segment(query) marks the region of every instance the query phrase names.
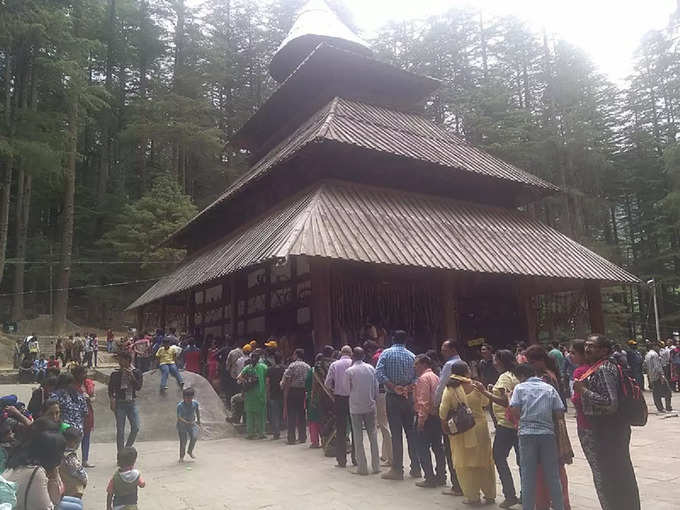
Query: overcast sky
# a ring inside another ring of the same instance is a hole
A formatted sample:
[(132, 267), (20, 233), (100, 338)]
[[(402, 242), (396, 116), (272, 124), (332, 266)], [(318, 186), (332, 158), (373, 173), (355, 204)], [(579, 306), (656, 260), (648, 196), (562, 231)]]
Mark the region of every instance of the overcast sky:
[(487, 16), (512, 14), (524, 20), (537, 30), (547, 29), (548, 33), (566, 40), (582, 48), (588, 53), (599, 68), (615, 81), (621, 83), (632, 70), (633, 53), (643, 35), (649, 30), (665, 28), (678, 0), (479, 0), (472, 2), (468, 0), (345, 0), (348, 7), (352, 9), (358, 26), (369, 34), (388, 21), (424, 17), (442, 12), (454, 6), (471, 6), (482, 9)]
[[(561, 38), (585, 50), (591, 57), (597, 66), (615, 82), (622, 84), (632, 70), (633, 53), (643, 35), (649, 30), (665, 28), (679, 0), (344, 0), (352, 11), (357, 25), (368, 38), (382, 25), (392, 20), (418, 19), (440, 13), (450, 8), (467, 6), (482, 10), (487, 17), (512, 14), (526, 21), (536, 30), (540, 32), (545, 28), (549, 35)], [(203, 0), (187, 0), (188, 5), (200, 5)]]

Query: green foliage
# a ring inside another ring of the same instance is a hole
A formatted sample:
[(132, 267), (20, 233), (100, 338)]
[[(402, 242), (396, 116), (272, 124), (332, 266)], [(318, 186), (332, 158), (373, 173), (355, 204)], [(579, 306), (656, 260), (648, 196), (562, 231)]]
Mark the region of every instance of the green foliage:
[[(190, 197), (184, 194), (175, 180), (167, 176), (161, 176), (155, 180), (150, 190), (134, 203), (125, 206), (112, 227), (97, 244), (107, 252), (115, 255), (119, 260), (142, 261), (139, 267), (145, 276), (167, 270), (182, 259), (185, 251), (168, 248), (155, 248), (196, 214), (196, 208), (192, 203)], [(159, 265), (158, 262), (168, 262), (168, 265)]]
[[(59, 250), (69, 115), (74, 105), (79, 105), (72, 285), (103, 285), (127, 279), (148, 279), (164, 273), (170, 265), (145, 263), (119, 266), (78, 264), (78, 260), (176, 261), (182, 253), (152, 249), (198, 209), (209, 203), (248, 167), (247, 155), (228, 143), (238, 128), (255, 112), (276, 86), (266, 70), (272, 55), (286, 35), (303, 0), (205, 0), (198, 8), (186, 0), (0, 0), (0, 174), (11, 165), (33, 179), (28, 230), (28, 260), (54, 260)], [(387, 25), (371, 43), (380, 59), (441, 79), (443, 85), (424, 106), (424, 114), (486, 150), (562, 187), (564, 193), (528, 206), (529, 212), (645, 279), (657, 278), (664, 329), (679, 328), (680, 304), (680, 164), (676, 120), (680, 107), (680, 59), (677, 14), (666, 29), (645, 35), (635, 56), (635, 71), (624, 88), (609, 83), (582, 50), (534, 31), (516, 17), (482, 19), (476, 9), (453, 9), (442, 16)], [(604, 304), (611, 330), (618, 336), (649, 332), (648, 292), (615, 288), (606, 292)], [(87, 290), (73, 292), (74, 310), (89, 309), (86, 320), (95, 321), (130, 302), (144, 286)], [(49, 277), (47, 264), (27, 265), (25, 290), (41, 290)], [(8, 254), (15, 253), (18, 198), (14, 181)], [(551, 326), (565, 336), (583, 326), (582, 317)], [(28, 301), (30, 313), (47, 312), (47, 296), (41, 293)], [(341, 0), (329, 1), (342, 20), (352, 26), (351, 14)], [(2, 288), (12, 289), (12, 276), (6, 273)]]

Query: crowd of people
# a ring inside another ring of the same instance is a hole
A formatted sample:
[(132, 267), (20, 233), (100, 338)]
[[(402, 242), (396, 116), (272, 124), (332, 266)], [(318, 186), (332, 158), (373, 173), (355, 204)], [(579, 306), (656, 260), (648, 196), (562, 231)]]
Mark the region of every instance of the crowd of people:
[[(601, 335), (549, 346), (519, 344), (510, 349), (496, 350), (485, 344), (473, 349), (448, 338), (435, 350), (416, 355), (407, 348), (408, 334), (398, 330), (380, 343), (370, 338), (360, 346), (324, 347), (309, 365), (303, 348), (290, 352), (273, 339), (232, 347), (211, 339), (198, 343), (190, 335), (159, 331), (134, 335), (117, 341), (107, 335), (107, 351), (116, 353), (119, 366), (111, 375), (107, 393), (117, 428), (118, 467), (107, 488), (107, 510), (136, 504), (138, 489), (146, 485), (135, 465), (137, 455), (134, 445), (141, 424), (135, 400), (143, 385), (144, 372), (156, 367), (161, 371), (160, 393), (166, 392), (171, 375), (183, 395), (176, 408), (180, 463), (187, 454), (193, 459), (202, 415), (193, 388), (185, 388), (180, 369), (203, 373), (224, 396), (232, 423), (245, 429), (248, 440), (285, 438), (287, 444), (306, 444), (335, 459), (339, 469), (353, 464), (352, 473), (362, 476), (381, 473), (383, 480), (414, 479), (416, 487), (427, 489), (446, 487), (443, 492), (471, 505), (495, 504), (497, 475), (504, 493), (500, 508), (522, 507), (527, 510), (570, 509), (567, 468), (574, 456), (564, 417), (570, 398), (576, 411), (577, 435), (588, 462), (600, 504), (604, 510), (639, 510), (640, 501), (629, 449), (631, 425), (640, 425), (630, 416), (631, 400), (644, 383), (642, 372), (645, 368), (659, 413), (671, 410), (670, 399), (680, 367), (678, 339), (640, 346), (631, 340), (624, 350)], [(75, 335), (58, 345), (54, 363), (35, 376), (40, 383), (26, 407), (13, 396), (0, 398), (0, 505), (5, 494), (13, 496), (17, 508), (81, 510), (88, 479), (90, 439), (94, 424), (94, 382), (88, 378), (88, 366), (95, 363), (97, 347), (84, 348), (96, 335)], [(35, 336), (19, 347), (21, 358), (41, 359)], [(521, 476), (517, 485), (508, 461), (513, 451)]]
[[(574, 340), (566, 344), (519, 346), (512, 350), (496, 350), (485, 344), (473, 353), (450, 338), (442, 343), (439, 353), (433, 350), (417, 356), (407, 348), (408, 335), (401, 330), (393, 333), (389, 349), (367, 339), (361, 347), (323, 348), (309, 365), (301, 348), (294, 351), (286, 365), (274, 339), (261, 344), (256, 340), (230, 350), (224, 358), (227, 399), (233, 424), (245, 424), (247, 440), (266, 439), (268, 424), (272, 440), (278, 440), (285, 425), (287, 445), (306, 443), (309, 435), (311, 449), (322, 449), (327, 456), (335, 456), (338, 468), (347, 468), (349, 455), (354, 475), (380, 474), (385, 480), (404, 480), (406, 472), (418, 487), (429, 489), (447, 486), (443, 493), (463, 497), (463, 503), (475, 506), (496, 503), (496, 472), (500, 478), (504, 499), (499, 505), (502, 509), (521, 505), (525, 510), (570, 509), (567, 469), (574, 456), (564, 417), (570, 397), (576, 411), (578, 437), (589, 464), (600, 503), (604, 510), (640, 510), (640, 499), (629, 449), (631, 426), (646, 421), (646, 408), (637, 382), (636, 345), (630, 342), (626, 353), (603, 335), (593, 334), (585, 340)], [(513, 449), (520, 472), (519, 494), (507, 459)], [(364, 448), (364, 430), (369, 444), (369, 457)], [(404, 437), (410, 465), (405, 466)], [(489, 434), (489, 415), (496, 435)]]

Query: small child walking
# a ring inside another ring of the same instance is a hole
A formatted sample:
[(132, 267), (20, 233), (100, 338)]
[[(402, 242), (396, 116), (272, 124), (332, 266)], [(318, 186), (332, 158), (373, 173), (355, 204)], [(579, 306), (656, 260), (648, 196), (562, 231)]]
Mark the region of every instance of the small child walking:
[(140, 472), (134, 468), (137, 458), (137, 450), (133, 447), (124, 447), (118, 452), (117, 463), (119, 467), (109, 482), (107, 489), (107, 510), (137, 510), (138, 494), (138, 488), (144, 488), (146, 484), (142, 478)]
[(180, 446), (180, 451), (179, 462), (183, 463), (187, 444), (189, 438), (188, 453), (191, 458), (195, 460), (194, 450), (198, 437), (198, 426), (200, 426), (200, 410), (198, 401), (194, 401), (195, 392), (193, 388), (187, 388), (183, 390), (183, 400), (177, 404), (177, 428), (179, 436)]

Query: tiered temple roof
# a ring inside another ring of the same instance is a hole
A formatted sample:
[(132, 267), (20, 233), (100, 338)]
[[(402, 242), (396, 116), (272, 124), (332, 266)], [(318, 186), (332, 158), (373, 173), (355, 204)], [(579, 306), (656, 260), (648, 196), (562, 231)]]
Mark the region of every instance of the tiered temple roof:
[(271, 64), (272, 76), (282, 83), (261, 109), (243, 126), (233, 141), (254, 155), (252, 168), (167, 241), (166, 245), (190, 248), (188, 258), (175, 272), (161, 280), (132, 304), (134, 308), (212, 281), (253, 265), (299, 255), (366, 263), (567, 280), (582, 279), (613, 283), (635, 283), (637, 278), (551, 228), (515, 208), (559, 191), (558, 187), (470, 145), (465, 140), (415, 113), (419, 104), (434, 91), (438, 82), (372, 59), (367, 45), (343, 25), (323, 0), (312, 0), (301, 12), (289, 37), (283, 42)]

